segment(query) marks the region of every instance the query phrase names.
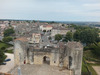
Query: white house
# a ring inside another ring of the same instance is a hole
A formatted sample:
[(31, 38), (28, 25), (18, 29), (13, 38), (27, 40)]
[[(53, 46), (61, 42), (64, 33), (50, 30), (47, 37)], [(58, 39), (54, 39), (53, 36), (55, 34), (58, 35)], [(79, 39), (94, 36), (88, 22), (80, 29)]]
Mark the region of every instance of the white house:
[(42, 30), (51, 31), (53, 27), (50, 25), (41, 25), (40, 28), (40, 30), (44, 31)]

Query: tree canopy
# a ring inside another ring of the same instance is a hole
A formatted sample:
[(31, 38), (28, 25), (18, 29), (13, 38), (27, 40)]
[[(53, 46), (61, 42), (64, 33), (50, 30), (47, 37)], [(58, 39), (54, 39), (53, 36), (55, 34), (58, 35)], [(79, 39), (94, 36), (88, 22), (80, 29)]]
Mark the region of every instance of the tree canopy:
[(60, 34), (56, 34), (55, 36), (55, 40), (60, 41), (62, 39), (62, 35)]
[(80, 39), (80, 31), (76, 31), (73, 36), (73, 37), (75, 41), (79, 41)]
[(73, 25), (73, 26), (76, 30), (76, 31), (73, 35), (73, 39), (76, 41), (82, 41), (80, 42), (88, 44), (93, 43), (97, 41), (98, 41), (99, 43), (100, 39), (98, 35), (99, 31), (97, 28), (95, 28), (87, 26), (77, 26)]
[(2, 64), (6, 58), (7, 57), (4, 53), (4, 50), (0, 49), (0, 64)]
[(47, 30), (43, 30), (44, 34), (46, 31)]
[(88, 50), (89, 49), (94, 53), (92, 54), (96, 54), (95, 55), (100, 57), (100, 42), (98, 43), (96, 43), (96, 42), (88, 46)]
[(95, 42), (98, 36), (98, 33), (93, 29), (85, 29), (85, 30), (80, 32), (80, 41), (83, 43), (88, 43), (86, 44), (91, 43)]
[(13, 40), (12, 37), (8, 36), (6, 37), (4, 37), (3, 40), (5, 42), (9, 42)]
[(4, 37), (9, 36), (15, 32), (13, 29), (14, 28), (8, 28), (10, 29), (6, 29), (4, 32), (4, 36), (6, 36)]
[(67, 32), (65, 37), (63, 41), (67, 41), (65, 42), (70, 41), (74, 38), (73, 37), (72, 32)]

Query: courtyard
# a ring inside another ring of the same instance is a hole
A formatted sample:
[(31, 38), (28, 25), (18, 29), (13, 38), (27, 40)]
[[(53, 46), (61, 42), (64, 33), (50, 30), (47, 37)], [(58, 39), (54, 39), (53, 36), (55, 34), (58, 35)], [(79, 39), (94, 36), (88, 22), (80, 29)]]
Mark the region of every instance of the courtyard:
[(0, 65), (0, 72), (6, 73), (9, 72), (13, 67), (14, 69), (14, 54), (12, 54), (6, 53), (7, 57), (6, 59), (11, 59), (11, 61), (6, 62), (6, 65)]
[[(71, 72), (69, 70), (65, 69), (61, 70), (61, 68), (55, 66), (51, 66), (47, 64), (39, 65), (35, 65), (31, 64), (33, 65), (27, 64), (23, 65), (21, 65), (21, 74), (24, 75), (70, 75)], [(11, 72), (11, 73), (15, 75), (18, 75), (17, 71), (18, 73), (18, 68), (13, 69)], [(72, 74), (71, 73), (71, 75), (72, 75)]]
[(100, 75), (100, 66), (92, 66), (93, 68), (97, 73), (97, 75)]

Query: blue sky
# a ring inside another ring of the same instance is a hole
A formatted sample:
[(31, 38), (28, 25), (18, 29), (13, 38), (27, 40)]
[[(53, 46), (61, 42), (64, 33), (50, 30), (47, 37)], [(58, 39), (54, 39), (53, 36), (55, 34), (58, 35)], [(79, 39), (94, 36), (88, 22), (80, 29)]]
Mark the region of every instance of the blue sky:
[(31, 20), (40, 20), (57, 21), (96, 21), (100, 22), (100, 0), (0, 0), (0, 19), (22, 19), (26, 20), (24, 19)]

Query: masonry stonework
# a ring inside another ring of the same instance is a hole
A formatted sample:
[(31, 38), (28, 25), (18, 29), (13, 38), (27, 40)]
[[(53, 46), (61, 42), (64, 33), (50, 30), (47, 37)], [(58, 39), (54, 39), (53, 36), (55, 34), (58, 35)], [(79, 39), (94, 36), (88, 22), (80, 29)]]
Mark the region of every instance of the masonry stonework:
[(49, 64), (49, 65), (56, 66), (65, 67), (66, 69), (70, 69), (74, 71), (74, 75), (81, 75), (82, 60), (83, 54), (83, 47), (81, 43), (79, 42), (69, 42), (66, 44), (65, 44), (63, 48), (59, 47), (57, 48), (51, 47), (41, 48), (37, 48), (37, 49), (31, 46), (30, 48), (30, 46), (27, 42), (18, 40), (16, 40), (15, 43), (14, 51), (15, 61), (15, 65), (24, 64), (28, 64), (26, 63), (30, 64), (34, 64), (41, 65), (45, 63), (46, 62), (50, 63)]

